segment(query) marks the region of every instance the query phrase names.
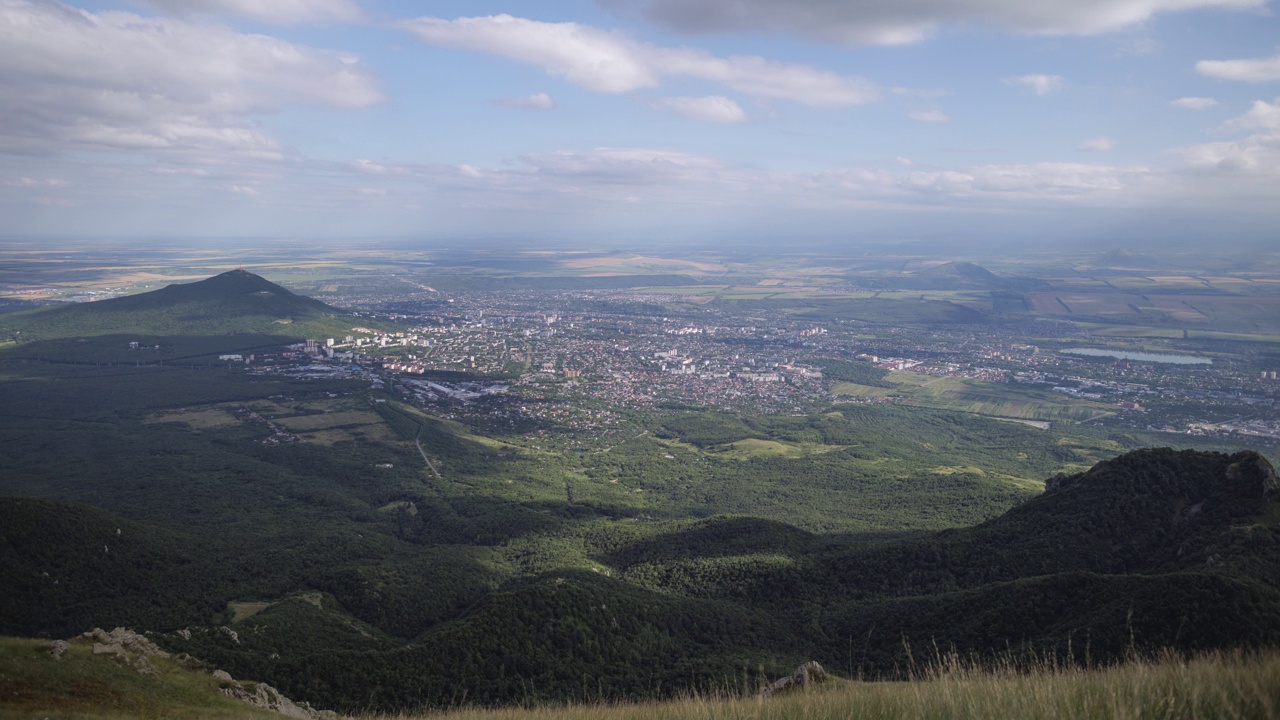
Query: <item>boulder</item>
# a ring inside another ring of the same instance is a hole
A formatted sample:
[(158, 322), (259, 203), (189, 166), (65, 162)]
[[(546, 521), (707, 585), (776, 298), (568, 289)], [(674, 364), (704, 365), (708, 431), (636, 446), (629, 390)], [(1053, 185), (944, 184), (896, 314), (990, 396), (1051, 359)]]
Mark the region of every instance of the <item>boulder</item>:
[(805, 687), (809, 685), (823, 682), (829, 678), (823, 667), (815, 661), (809, 661), (799, 666), (792, 675), (779, 679), (764, 689), (761, 693), (762, 697), (767, 697)]
[(321, 711), (313, 708), (305, 702), (295, 703), (272, 686), (264, 683), (242, 683), (232, 680), (230, 675), (222, 671), (215, 671), (214, 676), (229, 682), (228, 686), (221, 688), (223, 694), (259, 708), (276, 712), (300, 720), (336, 720), (337, 715), (331, 711)]

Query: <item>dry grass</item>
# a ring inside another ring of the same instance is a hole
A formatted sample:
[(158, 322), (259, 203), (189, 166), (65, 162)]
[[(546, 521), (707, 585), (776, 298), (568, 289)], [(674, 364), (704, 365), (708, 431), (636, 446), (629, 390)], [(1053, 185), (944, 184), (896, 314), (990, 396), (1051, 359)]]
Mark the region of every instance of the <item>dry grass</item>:
[(1170, 654), (1153, 660), (1137, 660), (1109, 669), (1089, 670), (1046, 663), (1032, 672), (975, 669), (951, 658), (924, 672), (916, 682), (835, 682), (812, 691), (772, 699), (693, 697), (667, 702), (614, 705), (591, 704), (527, 709), (463, 710), (415, 715), (385, 715), (367, 720), (963, 720), (1052, 720), (1065, 719), (1128, 720), (1201, 718), (1270, 719), (1280, 717), (1280, 653), (1273, 651), (1258, 654), (1226, 653), (1207, 655), (1187, 661)]

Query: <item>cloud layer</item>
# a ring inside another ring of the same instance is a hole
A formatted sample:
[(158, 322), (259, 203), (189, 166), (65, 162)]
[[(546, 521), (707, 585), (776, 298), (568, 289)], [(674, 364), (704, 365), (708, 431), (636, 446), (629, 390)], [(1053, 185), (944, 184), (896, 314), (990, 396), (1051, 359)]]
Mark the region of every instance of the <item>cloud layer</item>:
[(652, 21), (683, 33), (744, 32), (784, 32), (846, 44), (897, 45), (921, 41), (947, 25), (981, 24), (1025, 34), (1069, 35), (1095, 35), (1140, 25), (1158, 14), (1204, 8), (1243, 9), (1265, 7), (1267, 0), (897, 0), (889, 3), (881, 0), (600, 0), (601, 4), (625, 11), (638, 10)]
[(359, 6), (351, 0), (143, 0), (146, 4), (176, 16), (206, 15), (217, 16), (242, 17), (263, 22), (287, 24), (321, 22), (346, 22), (358, 20), (363, 16)]
[(88, 13), (53, 2), (34, 0), (0, 0), (0, 89), (7, 111), (0, 114), (0, 150), (15, 152), (46, 152), (74, 147), (136, 151), (215, 150), (276, 157), (281, 152), (277, 143), (254, 125), (252, 116), (275, 112), (292, 103), (345, 108), (364, 107), (382, 101), (371, 75), (355, 58), (311, 48), (260, 35), (243, 34), (221, 26), (194, 25), (182, 20), (146, 18), (123, 12)]
[(1211, 77), (1228, 80), (1259, 83), (1280, 80), (1280, 54), (1270, 58), (1227, 60), (1204, 60), (1197, 63), (1195, 69), (1200, 74)]
[(576, 23), (550, 23), (503, 15), (446, 20), (429, 16), (401, 22), (401, 26), (426, 43), (479, 51), (538, 66), (550, 74), (596, 92), (619, 93), (658, 87), (664, 78), (689, 78), (711, 82), (753, 97), (791, 101), (815, 107), (842, 107), (873, 102), (879, 96), (875, 85), (862, 78), (846, 76), (801, 65), (775, 62), (758, 56), (734, 55), (722, 58), (700, 49), (661, 47), (633, 40), (626, 35)]

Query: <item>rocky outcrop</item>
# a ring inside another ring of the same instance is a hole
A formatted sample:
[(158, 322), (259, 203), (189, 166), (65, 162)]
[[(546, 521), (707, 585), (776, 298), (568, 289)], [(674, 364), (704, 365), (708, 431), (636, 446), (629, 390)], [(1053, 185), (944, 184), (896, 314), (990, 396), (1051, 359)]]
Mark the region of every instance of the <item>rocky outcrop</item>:
[(1226, 478), (1234, 485), (1239, 486), (1249, 497), (1270, 498), (1274, 499), (1280, 492), (1280, 487), (1275, 470), (1266, 458), (1254, 451), (1244, 451), (1232, 457), (1234, 461), (1227, 469)]
[(58, 659), (70, 649), (71, 644), (64, 640), (55, 640), (51, 642), (49, 653), (54, 659)]
[(303, 720), (336, 720), (337, 716), (335, 712), (317, 710), (304, 702), (295, 703), (273, 687), (264, 683), (240, 682), (235, 681), (230, 674), (219, 669), (211, 674), (220, 681), (220, 691), (226, 695), (256, 707), (280, 713), (286, 716)]
[(761, 693), (761, 697), (769, 697), (777, 694), (791, 691), (826, 681), (828, 676), (823, 667), (815, 661), (809, 661), (799, 666), (792, 675), (779, 679), (764, 689)]
[(148, 658), (153, 657), (169, 658), (169, 653), (165, 652), (144, 636), (124, 628), (117, 628), (108, 633), (98, 627), (81, 636), (93, 641), (92, 648), (93, 655), (111, 655), (145, 675), (153, 675), (155, 671)]
[(1045, 480), (1045, 492), (1051, 492), (1061, 488), (1081, 476), (1078, 474), (1069, 474), (1060, 472)]

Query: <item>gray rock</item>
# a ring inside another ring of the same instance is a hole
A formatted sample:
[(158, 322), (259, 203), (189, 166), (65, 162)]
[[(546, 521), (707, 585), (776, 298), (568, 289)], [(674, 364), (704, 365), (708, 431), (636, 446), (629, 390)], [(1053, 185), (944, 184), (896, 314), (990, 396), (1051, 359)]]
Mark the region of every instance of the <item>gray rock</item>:
[(253, 706), (272, 711), (300, 720), (327, 720), (336, 719), (336, 714), (331, 711), (320, 711), (310, 707), (307, 703), (295, 703), (271, 686), (264, 683), (245, 683), (233, 682), (230, 686), (222, 689), (222, 693)]
[(70, 649), (71, 644), (64, 640), (53, 640), (50, 645), (50, 654), (54, 659), (58, 659)]
[(828, 676), (823, 667), (815, 661), (809, 661), (799, 666), (792, 675), (779, 679), (764, 689), (761, 693), (761, 697), (768, 697), (826, 681)]
[[(95, 654), (109, 653), (114, 654), (137, 654), (149, 657), (169, 657), (169, 653), (166, 652), (144, 636), (124, 628), (116, 628), (109, 633), (96, 628), (82, 635), (95, 641), (94, 650)], [(99, 645), (106, 646), (99, 652)]]

